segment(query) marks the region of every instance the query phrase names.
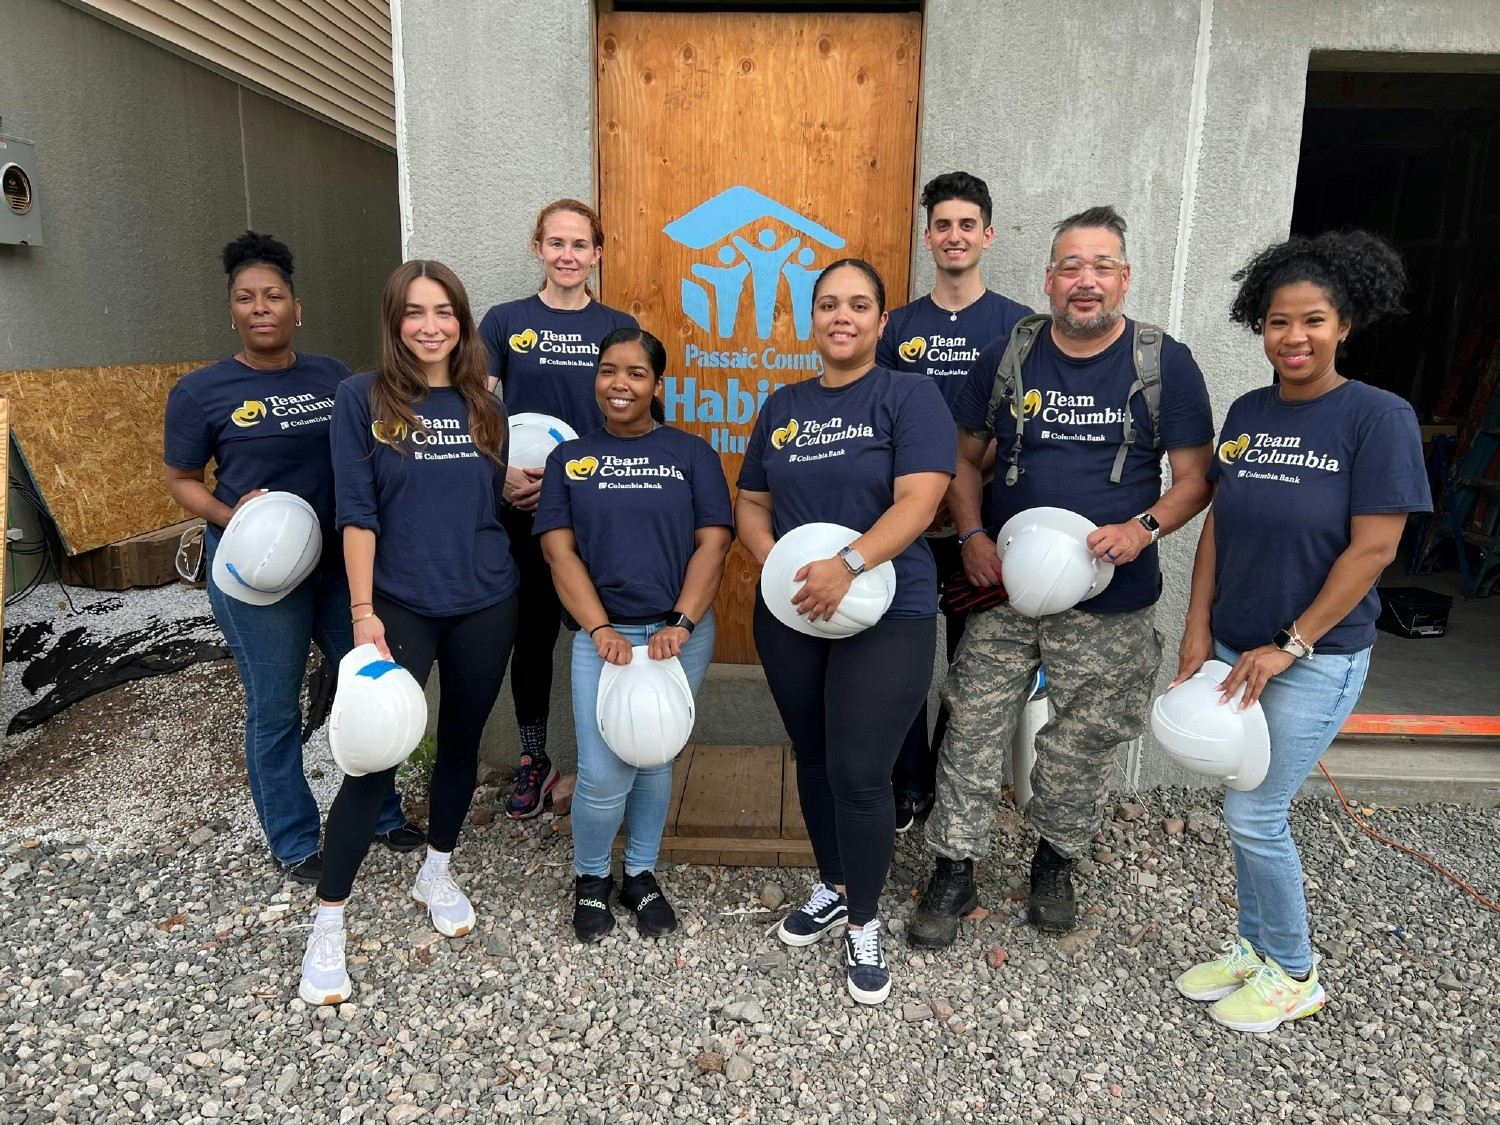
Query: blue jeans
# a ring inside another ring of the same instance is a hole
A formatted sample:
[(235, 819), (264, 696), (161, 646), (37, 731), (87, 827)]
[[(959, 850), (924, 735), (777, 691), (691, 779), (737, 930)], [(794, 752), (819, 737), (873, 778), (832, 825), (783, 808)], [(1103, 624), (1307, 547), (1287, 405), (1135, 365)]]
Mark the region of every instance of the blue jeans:
[[(1240, 937), (1295, 976), (1304, 976), (1313, 966), (1301, 862), (1287, 821), (1290, 802), (1354, 708), (1368, 673), (1370, 649), (1348, 655), (1326, 654), (1295, 660), (1287, 670), (1270, 679), (1260, 698), (1270, 734), (1270, 762), (1266, 779), (1253, 791), (1226, 790), (1224, 812), (1233, 847), (1238, 889)], [(1216, 657), (1234, 666), (1240, 655), (1215, 640)]]
[[(232, 652), (244, 689), (246, 708), (245, 747), (247, 771), (253, 803), (272, 854), (282, 864), (293, 865), (320, 851), (320, 815), (303, 770), (301, 692), (306, 670), (310, 642), (315, 640), (332, 667), (353, 647), (348, 584), (343, 574), (319, 571), (273, 605), (254, 606), (222, 594), (210, 577), (207, 586), (212, 612)], [(393, 782), (383, 802), (378, 832), (385, 833), (406, 823)], [(205, 537), (209, 575), (222, 530), (210, 524)]]
[[(572, 695), (578, 752), (578, 775), (571, 813), (577, 875), (602, 878), (610, 873), (612, 843), (623, 818), (626, 824), (625, 871), (628, 876), (656, 869), (672, 786), (673, 763), (647, 769), (630, 766), (614, 755), (598, 732), (596, 716), (598, 687), (604, 663), (589, 635), (581, 630), (574, 635), (571, 667)], [(715, 623), (712, 611), (708, 612), (682, 647), (679, 659), (694, 696), (703, 680), (714, 650)], [(635, 646), (643, 645), (662, 625), (618, 625), (614, 627)]]

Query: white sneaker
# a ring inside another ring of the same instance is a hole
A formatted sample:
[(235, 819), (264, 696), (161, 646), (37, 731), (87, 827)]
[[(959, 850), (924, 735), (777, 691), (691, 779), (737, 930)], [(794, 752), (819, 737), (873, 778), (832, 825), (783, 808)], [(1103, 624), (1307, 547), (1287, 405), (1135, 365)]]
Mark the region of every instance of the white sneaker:
[(346, 970), (345, 953), (345, 931), (342, 926), (314, 926), (308, 940), (302, 964), (301, 978), (298, 993), (303, 1001), (314, 1006), (339, 1004), (351, 996), (352, 986)]
[(425, 863), (418, 874), (411, 893), (414, 900), (426, 907), (435, 929), (447, 937), (458, 937), (467, 934), (475, 925), (476, 917), (470, 902), (454, 881), (448, 866)]

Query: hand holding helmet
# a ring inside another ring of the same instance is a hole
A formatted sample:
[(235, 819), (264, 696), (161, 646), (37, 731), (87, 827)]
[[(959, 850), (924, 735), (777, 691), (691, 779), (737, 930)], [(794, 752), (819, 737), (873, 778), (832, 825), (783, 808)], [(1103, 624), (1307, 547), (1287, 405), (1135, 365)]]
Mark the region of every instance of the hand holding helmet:
[[(855, 529), (832, 523), (813, 522), (791, 529), (774, 544), (763, 563), (760, 584), (761, 595), (771, 613), (786, 626), (809, 635), (830, 638), (848, 637), (878, 622), (894, 600), (896, 585), (895, 567), (889, 560), (852, 577), (837, 553), (860, 537)], [(833, 566), (843, 573), (842, 577), (832, 571)], [(833, 599), (840, 585), (844, 591)]]
[(1225, 704), (1220, 687), (1231, 669), (1221, 661), (1209, 660), (1193, 675), (1156, 699), (1151, 712), (1152, 732), (1173, 760), (1191, 772), (1216, 778), (1235, 789), (1247, 791), (1257, 788), (1264, 779), (1269, 766), (1270, 748), (1269, 734), (1263, 710), (1257, 702), (1244, 708), (1242, 699)]
[(337, 688), (329, 719), (329, 744), (336, 762), (347, 775), (360, 776), (389, 769), (407, 759), (425, 734), (427, 722), (426, 696), (409, 671), (381, 656), (373, 645), (358, 645), (340, 661)]
[(793, 576), (793, 581), (803, 583), (791, 600), (798, 613), (813, 622), (829, 622), (852, 585), (854, 577), (846, 566), (836, 557), (812, 560), (800, 568)]
[(623, 665), (607, 664), (601, 673), (596, 702), (596, 723), (605, 743), (622, 761), (639, 768), (652, 768), (671, 762), (686, 744), (696, 716), (692, 691), (678, 659), (650, 660), (646, 646), (635, 646), (630, 661)]
[(1086, 541), (1098, 529), (1089, 519), (1065, 509), (1044, 506), (1028, 509), (1010, 518), (1000, 530), (1001, 575), (1012, 608), (1029, 617), (1041, 617), (1063, 612), (1102, 592), (1113, 578), (1114, 564), (1094, 556)]

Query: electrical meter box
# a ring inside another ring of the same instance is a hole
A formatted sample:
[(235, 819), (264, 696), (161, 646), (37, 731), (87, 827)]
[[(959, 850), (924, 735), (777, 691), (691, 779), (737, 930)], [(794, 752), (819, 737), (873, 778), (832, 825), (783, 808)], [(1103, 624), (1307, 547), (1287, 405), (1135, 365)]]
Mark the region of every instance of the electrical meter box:
[(40, 202), (40, 177), (36, 162), (36, 149), (32, 142), (0, 134), (0, 198), (0, 244), (43, 245)]

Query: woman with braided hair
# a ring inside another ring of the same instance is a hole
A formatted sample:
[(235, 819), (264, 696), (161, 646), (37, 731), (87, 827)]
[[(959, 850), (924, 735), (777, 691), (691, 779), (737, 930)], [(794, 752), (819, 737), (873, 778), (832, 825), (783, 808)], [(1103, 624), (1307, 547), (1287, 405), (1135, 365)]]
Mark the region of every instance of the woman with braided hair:
[(1185, 997), (1211, 1002), (1213, 1019), (1234, 1030), (1261, 1032), (1320, 1010), (1326, 999), (1311, 949), (1301, 862), (1287, 822), (1290, 801), (1355, 706), (1365, 681), (1380, 606), (1374, 585), (1397, 551), (1408, 513), (1432, 510), (1416, 415), (1408, 402), (1386, 391), (1346, 378), (1337, 369), (1339, 349), (1350, 333), (1399, 308), (1406, 273), (1396, 250), (1370, 233), (1348, 232), (1290, 239), (1258, 253), (1234, 278), (1241, 283), (1230, 317), (1260, 335), (1278, 382), (1239, 397), (1228, 411), (1208, 477), (1217, 491), (1200, 537), (1176, 684), (1214, 657), (1233, 667), (1220, 686), (1222, 706), (1243, 686), (1242, 709), (1260, 701), (1270, 734), (1270, 766), (1264, 781), (1252, 791), (1227, 790), (1224, 812), (1233, 847), (1239, 906), (1238, 934), (1215, 959), (1186, 970), (1175, 982)]

